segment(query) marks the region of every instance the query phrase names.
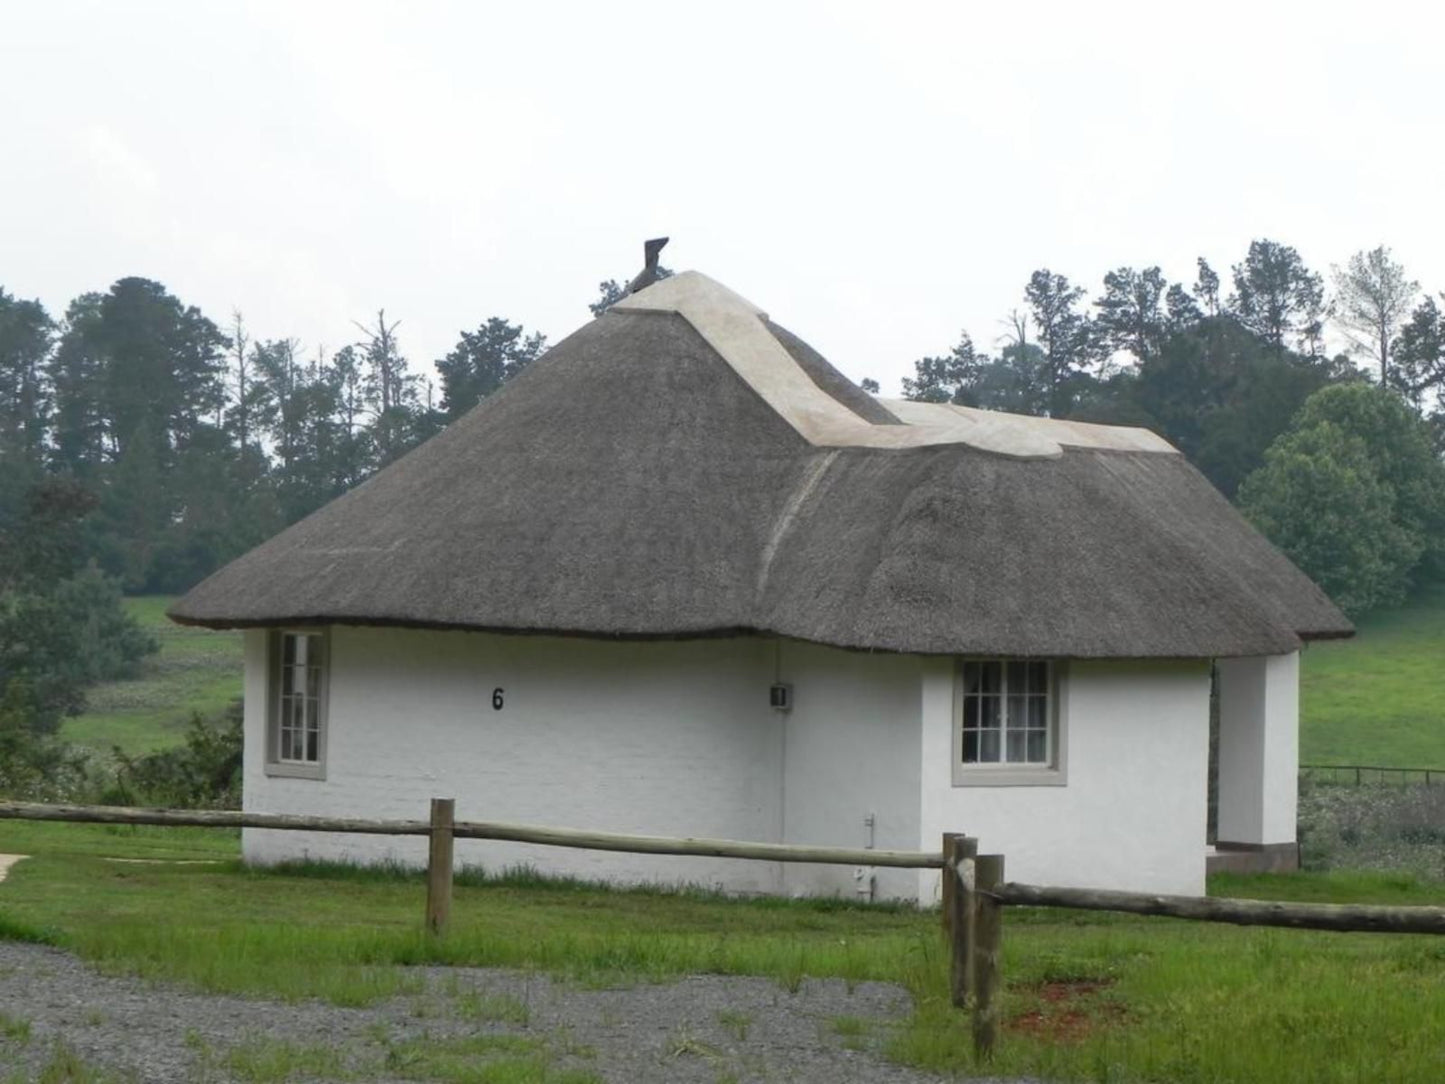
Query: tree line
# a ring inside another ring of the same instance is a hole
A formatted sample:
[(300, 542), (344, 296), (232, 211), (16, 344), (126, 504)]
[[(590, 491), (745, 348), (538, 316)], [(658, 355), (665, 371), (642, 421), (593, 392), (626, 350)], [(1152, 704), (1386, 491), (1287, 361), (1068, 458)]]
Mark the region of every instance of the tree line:
[[(966, 331), (950, 353), (918, 359), (903, 391), (907, 398), (1102, 423), (1143, 426), (1167, 438), (1353, 617), (1402, 600), (1412, 587), (1445, 580), (1445, 472), (1440, 459), (1445, 446), (1445, 317), (1434, 296), (1424, 295), (1385, 246), (1357, 253), (1331, 273), (1333, 289), (1287, 244), (1256, 239), (1225, 280), (1201, 257), (1191, 283), (1170, 282), (1159, 267), (1121, 267), (1106, 274), (1096, 295), (1048, 268), (1033, 272), (994, 355), (979, 350)], [(1332, 331), (1348, 348), (1330, 355), (1325, 346)]]
[(295, 339), (257, 337), (236, 312), (224, 328), (152, 280), (124, 277), (106, 291), (78, 296), (57, 321), (35, 300), (20, 300), (0, 288), (0, 458), (6, 478), (0, 490), (0, 523), (21, 516), (26, 492), (47, 478), (67, 478), (95, 496), (98, 504), (83, 526), (83, 555), (132, 592), (177, 592), (216, 568), (353, 486), (460, 416), (546, 349), (546, 339), (496, 316), (463, 333), (452, 351), (436, 361), (440, 391), (412, 369), (385, 310), (357, 328), (357, 340), (333, 352), (305, 352)]
[(435, 363), (439, 387), (413, 370), (385, 310), (356, 327), (356, 339), (333, 352), (305, 351), (295, 338), (261, 338), (234, 312), (224, 327), (153, 280), (129, 277), (74, 299), (59, 317), (0, 286), (0, 793), (60, 792), (84, 768), (54, 736), (63, 716), (81, 710), (88, 685), (131, 674), (157, 645), (124, 612), (121, 593), (177, 593), (356, 484), (431, 436), (514, 376), (546, 349), (545, 337), (499, 317), (486, 318)]
[[(79, 709), (87, 684), (132, 672), (155, 645), (125, 617), (120, 593), (179, 592), (415, 447), (512, 379), (546, 349), (546, 337), (500, 316), (487, 317), (435, 362), (436, 383), (412, 368), (386, 311), (356, 325), (355, 339), (330, 353), (254, 333), (238, 312), (221, 325), (153, 280), (131, 277), (75, 298), (59, 316), (0, 287), (0, 776), (6, 772), (6, 749), (54, 731), (62, 715)], [(1261, 239), (1224, 278), (1200, 259), (1193, 283), (1170, 282), (1158, 267), (1111, 270), (1094, 296), (1052, 269), (1031, 274), (994, 355), (978, 349), (966, 333), (949, 353), (918, 359), (903, 389), (911, 398), (1154, 429), (1166, 437), (1353, 615), (1398, 600), (1413, 586), (1445, 577), (1445, 493), (1440, 454), (1445, 425), (1445, 316), (1383, 248), (1358, 254), (1334, 271), (1332, 292), (1289, 246)], [(600, 315), (626, 288), (607, 280), (589, 310)], [(1370, 365), (1373, 383), (1346, 353), (1326, 353), (1332, 333)], [(61, 751), (51, 748), (25, 770), (54, 774)]]

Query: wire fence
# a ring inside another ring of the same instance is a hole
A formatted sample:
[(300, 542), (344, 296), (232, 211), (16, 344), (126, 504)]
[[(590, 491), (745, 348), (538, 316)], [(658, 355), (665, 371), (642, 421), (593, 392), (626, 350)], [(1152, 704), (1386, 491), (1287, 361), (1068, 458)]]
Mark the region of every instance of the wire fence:
[(1301, 764), (1299, 768), (1301, 778), (1317, 782), (1358, 786), (1367, 785), (1445, 785), (1445, 768), (1437, 767), (1426, 768), (1361, 765), (1333, 765)]

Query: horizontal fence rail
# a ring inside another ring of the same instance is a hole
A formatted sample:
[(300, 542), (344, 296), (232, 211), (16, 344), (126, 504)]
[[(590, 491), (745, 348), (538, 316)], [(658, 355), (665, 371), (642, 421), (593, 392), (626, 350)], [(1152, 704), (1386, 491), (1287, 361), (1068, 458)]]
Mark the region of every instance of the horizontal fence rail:
[(301, 830), (390, 835), (428, 835), (432, 830), (429, 821), (385, 821), (246, 812), (225, 810), (173, 810), (112, 806), (60, 805), (7, 801), (0, 803), (0, 819), (161, 826), (217, 828), (265, 828), (283, 830)]
[(1243, 925), (1355, 932), (1445, 934), (1445, 907), (1316, 904), (1215, 897), (1156, 895), (1114, 891), (1046, 887), (1008, 882), (997, 886), (991, 894), (1001, 904), (1109, 911)]
[[(582, 831), (565, 828), (498, 822), (455, 821), (450, 827), (450, 836), (460, 839), (482, 839), (574, 848), (653, 854), (729, 858), (787, 862), (924, 869), (941, 869), (945, 863), (941, 852), (811, 846), (704, 838), (680, 838)], [(433, 823), (423, 820), (368, 820), (232, 811), (144, 809), (120, 807), (0, 802), (0, 818), (121, 824), (268, 829), (394, 835), (431, 835)]]
[(1428, 768), (1360, 765), (1333, 765), (1301, 764), (1299, 768), (1300, 774), (1315, 777), (1322, 777), (1324, 781), (1351, 783), (1358, 785), (1373, 783), (1400, 785), (1408, 785), (1412, 783), (1428, 785), (1445, 784), (1445, 768), (1434, 767)]
[(715, 857), (803, 863), (922, 869), (942, 869), (943, 854), (917, 851), (810, 846), (702, 838), (679, 838), (577, 831), (568, 829), (491, 822), (458, 822), (453, 831), (458, 838), (489, 839), (567, 847), (635, 853)]

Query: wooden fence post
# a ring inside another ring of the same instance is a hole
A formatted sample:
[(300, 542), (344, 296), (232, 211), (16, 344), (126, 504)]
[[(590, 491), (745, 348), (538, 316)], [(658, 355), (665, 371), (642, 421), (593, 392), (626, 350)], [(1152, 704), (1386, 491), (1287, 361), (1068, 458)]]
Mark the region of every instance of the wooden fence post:
[(954, 897), (956, 886), (956, 879), (948, 876), (948, 865), (955, 841), (964, 837), (962, 833), (943, 832), (941, 851), (944, 861), (941, 884), (941, 924), (945, 937), (952, 938), (952, 918), (954, 910)]
[(453, 875), (453, 851), (454, 799), (432, 798), (431, 804), (426, 913), (426, 929), (433, 934), (443, 934), (448, 924), (451, 906)]
[(1002, 929), (1002, 905), (993, 894), (993, 890), (1003, 882), (1004, 858), (1000, 855), (981, 855), (975, 861), (974, 969), (973, 986), (975, 1005), (973, 1020), (973, 1036), (975, 1056), (986, 1061), (992, 1058), (997, 1042), (999, 1022), (1000, 964)]
[(977, 839), (952, 834), (945, 856), (945, 866), (942, 874), (945, 885), (952, 885), (952, 891), (944, 894), (947, 905), (947, 924), (950, 944), (950, 987), (952, 1004), (958, 1008), (965, 1008), (972, 984), (974, 966), (975, 922), (974, 864), (977, 853)]

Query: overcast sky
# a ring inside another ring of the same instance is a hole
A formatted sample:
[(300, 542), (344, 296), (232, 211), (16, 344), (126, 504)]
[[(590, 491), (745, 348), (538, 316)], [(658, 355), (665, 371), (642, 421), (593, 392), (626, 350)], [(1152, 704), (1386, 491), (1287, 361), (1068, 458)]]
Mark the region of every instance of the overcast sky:
[(487, 317), (498, 314), (559, 339), (584, 321), (599, 280), (635, 274), (644, 237), (671, 235), (664, 263), (717, 277), (811, 342), (852, 378), (875, 377), (890, 394), (917, 356), (946, 351), (966, 327), (981, 347), (992, 347), (1031, 270), (1047, 265), (1095, 291), (1107, 269), (1159, 263), (1172, 278), (1191, 279), (1200, 254), (1225, 275), (1257, 236), (1287, 242), (1318, 271), (1383, 242), (1429, 290), (1445, 291), (1445, 20), (1436, 4), (955, 4), (417, 3), (139, 3), (0, 0), (0, 285), (61, 315), (69, 298), (129, 274), (154, 278), (222, 324), (239, 307), (255, 334), (336, 348), (383, 305), (419, 369)]

